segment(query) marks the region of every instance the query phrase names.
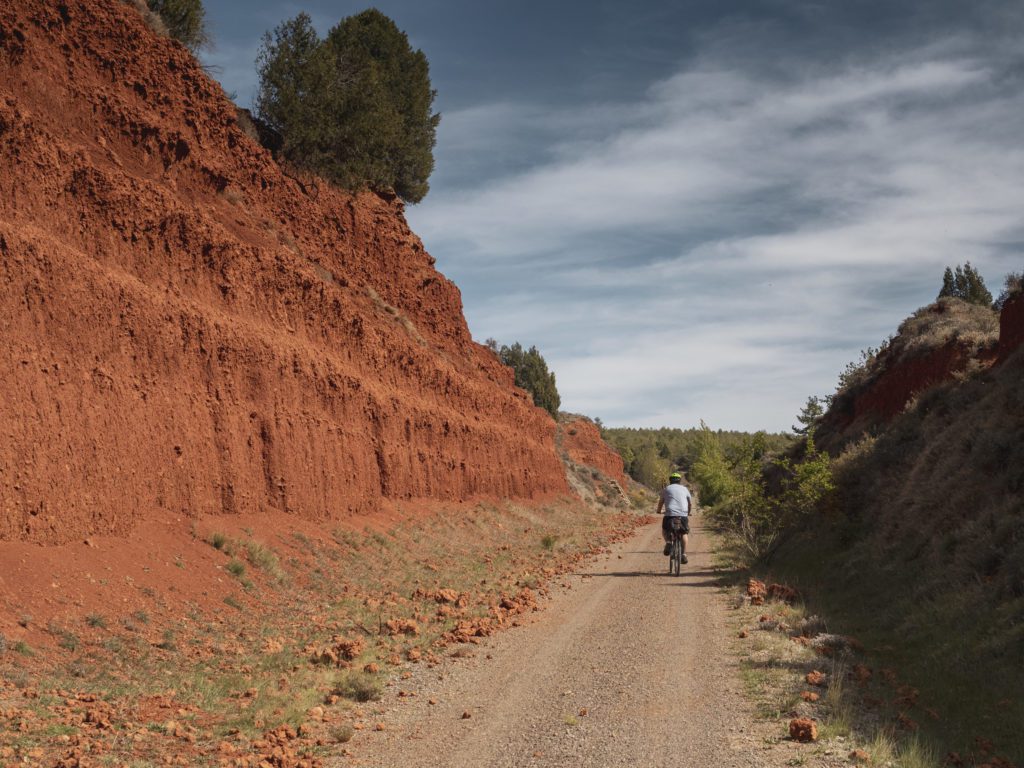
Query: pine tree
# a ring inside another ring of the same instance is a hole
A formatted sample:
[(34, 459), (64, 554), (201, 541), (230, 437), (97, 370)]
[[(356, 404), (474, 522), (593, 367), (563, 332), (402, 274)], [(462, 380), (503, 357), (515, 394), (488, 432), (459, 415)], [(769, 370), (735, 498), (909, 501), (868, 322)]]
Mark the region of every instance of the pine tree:
[(953, 272), (947, 266), (943, 278), (943, 284), (937, 298), (951, 297), (960, 299), (970, 303), (986, 306), (992, 306), (992, 296), (987, 288), (981, 275), (968, 261), (962, 266), (958, 264)]
[(428, 62), (422, 51), (412, 50), (407, 37), (386, 15), (372, 9), (342, 20), (320, 41), (307, 14), (301, 14), (266, 35), (259, 57), (260, 89), (257, 101), (257, 114), (283, 135), (285, 157), (349, 189), (368, 187), (380, 191), (392, 191), (410, 203), (423, 199), (429, 188), (428, 179), (434, 167), (433, 151), (440, 116), (431, 111), (436, 92), (431, 88)]
[(955, 284), (953, 272), (950, 267), (947, 266), (944, 271), (942, 287), (937, 298), (950, 297), (955, 296)]
[(557, 390), (554, 372), (549, 371), (546, 362), (534, 345), (526, 350), (517, 342), (510, 346), (503, 345), (498, 352), (500, 361), (513, 369), (516, 385), (531, 393), (534, 404), (546, 410), (556, 419), (560, 403), (560, 396)]
[(803, 436), (808, 436), (813, 430), (824, 413), (824, 407), (821, 399), (816, 396), (810, 396), (797, 418), (801, 426), (793, 426), (792, 429), (795, 434)]

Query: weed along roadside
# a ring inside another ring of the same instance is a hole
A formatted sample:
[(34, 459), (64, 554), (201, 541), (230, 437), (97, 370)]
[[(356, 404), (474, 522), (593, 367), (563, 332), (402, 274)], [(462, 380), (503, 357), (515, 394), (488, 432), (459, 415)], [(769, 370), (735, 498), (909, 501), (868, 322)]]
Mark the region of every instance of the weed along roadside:
[[(120, 614), (113, 599), (102, 613), (70, 614), (38, 630), (33, 647), (1, 655), (4, 687), (0, 693), (3, 757), (49, 762), (79, 759), (158, 762), (175, 755), (186, 764), (229, 757), (253, 765), (282, 749), (296, 765), (315, 765), (325, 755), (358, 746), (357, 731), (372, 728), (382, 690), (400, 680), (409, 665), (433, 666), (444, 656), (516, 622), (520, 612), (534, 610), (547, 593), (547, 583), (630, 532), (645, 518), (617, 510), (566, 502), (535, 508), (491, 504), (469, 505), (374, 530), (262, 529), (259, 542), (248, 536), (256, 525), (227, 529), (220, 520), (203, 521), (188, 534), (182, 555), (188, 567), (224, 568), (221, 608), (195, 609), (182, 621), (168, 600), (183, 587), (150, 590), (148, 610)], [(200, 566), (202, 554), (213, 554), (214, 562)]]

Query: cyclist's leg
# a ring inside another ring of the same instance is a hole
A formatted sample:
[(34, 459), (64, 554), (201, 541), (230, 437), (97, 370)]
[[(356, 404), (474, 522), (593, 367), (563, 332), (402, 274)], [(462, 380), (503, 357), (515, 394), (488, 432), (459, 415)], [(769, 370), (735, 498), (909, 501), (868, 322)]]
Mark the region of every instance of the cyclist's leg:
[(670, 555), (672, 538), (672, 535), (669, 523), (670, 523), (670, 519), (666, 514), (662, 519), (662, 533), (665, 544), (663, 554), (666, 556)]
[(686, 554), (688, 545), (689, 523), (689, 517), (683, 517), (683, 523), (681, 539), (682, 543), (682, 560), (685, 564), (687, 562), (687, 558)]

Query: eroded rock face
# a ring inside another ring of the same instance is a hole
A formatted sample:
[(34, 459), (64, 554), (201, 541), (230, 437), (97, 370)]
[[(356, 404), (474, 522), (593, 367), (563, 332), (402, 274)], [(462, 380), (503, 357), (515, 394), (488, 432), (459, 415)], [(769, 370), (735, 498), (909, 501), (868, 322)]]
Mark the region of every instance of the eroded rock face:
[(602, 438), (599, 427), (587, 418), (570, 416), (561, 426), (563, 447), (574, 462), (597, 469), (618, 483), (624, 489), (628, 487), (628, 482), (625, 474), (623, 460)]
[(389, 499), (539, 498), (568, 492), (550, 418), (512, 385), (511, 373), (468, 334), (458, 289), (440, 273), (404, 220), (401, 202), (366, 193), (354, 196), (284, 171), (240, 129), (235, 108), (178, 43), (152, 35), (130, 5), (86, 0), (60, 6), (40, 0), (15, 0), (0, 7), (0, 308), (4, 342), (0, 357), (0, 423), (0, 539), (58, 543), (98, 533), (125, 534), (144, 516), (245, 513), (271, 510), (317, 520), (372, 512)]

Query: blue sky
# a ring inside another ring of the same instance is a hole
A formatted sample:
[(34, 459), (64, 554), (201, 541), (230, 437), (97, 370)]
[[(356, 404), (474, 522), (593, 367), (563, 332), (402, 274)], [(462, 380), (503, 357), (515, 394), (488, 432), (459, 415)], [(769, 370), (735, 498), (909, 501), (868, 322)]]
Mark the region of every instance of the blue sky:
[[(460, 286), (473, 337), (537, 345), (556, 374), (564, 409), (600, 417), (609, 425), (688, 427), (703, 419), (716, 428), (787, 430), (808, 395), (831, 393), (840, 370), (866, 346), (877, 346), (909, 313), (935, 298), (944, 266), (971, 260), (996, 294), (1007, 271), (1024, 269), (1024, 2), (734, 0), (649, 3), (401, 0), (378, 3), (427, 55), (442, 117), (430, 194), (406, 214), (443, 272)], [(343, 2), (206, 2), (214, 46), (202, 56), (241, 105), (250, 104), (257, 88), (254, 62), (263, 32), (305, 10), (321, 32), (367, 5)]]

